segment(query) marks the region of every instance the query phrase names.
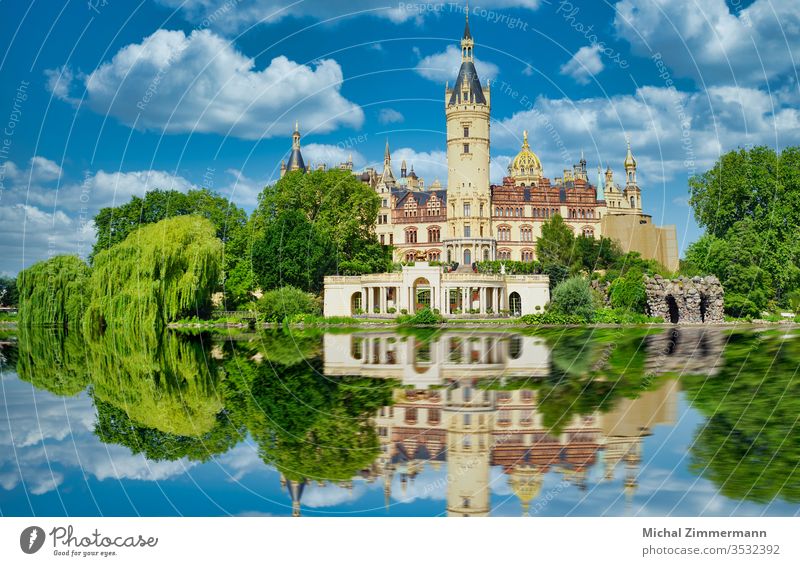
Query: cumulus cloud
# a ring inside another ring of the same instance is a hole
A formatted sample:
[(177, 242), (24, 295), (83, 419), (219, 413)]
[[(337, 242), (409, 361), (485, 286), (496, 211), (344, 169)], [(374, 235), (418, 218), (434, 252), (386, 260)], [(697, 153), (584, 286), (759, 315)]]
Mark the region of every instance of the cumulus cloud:
[(624, 161), (626, 138), (630, 138), (639, 166), (639, 180), (644, 183), (659, 183), (686, 178), (693, 173), (699, 173), (712, 166), (721, 153), (749, 144), (763, 144), (780, 147), (800, 143), (800, 112), (793, 106), (774, 107), (774, 99), (757, 89), (741, 87), (718, 86), (709, 88), (706, 92), (683, 92), (674, 88), (642, 87), (632, 94), (579, 100), (538, 98), (533, 107), (498, 122), (492, 130), (493, 148), (519, 148), (523, 130), (529, 130), (530, 145), (543, 161), (546, 176), (553, 177), (577, 161), (582, 147), (592, 168), (599, 162), (619, 172)]
[[(251, 208), (256, 205), (258, 195), (268, 182), (247, 177), (241, 170), (231, 168), (224, 171), (218, 179), (207, 175), (197, 184), (180, 175), (160, 170), (85, 172), (82, 181), (65, 180), (61, 167), (53, 161), (41, 156), (31, 158), (28, 168), (23, 169), (11, 162), (5, 162), (0, 171), (3, 193), (3, 205), (0, 209), (0, 273), (12, 275), (36, 262), (57, 254), (75, 254), (87, 256), (96, 238), (92, 218), (104, 207), (121, 205), (154, 189), (185, 191), (202, 186), (215, 191), (239, 206)], [(354, 159), (364, 159), (354, 152)]]
[[(348, 2), (314, 2), (310, 1), (292, 2), (285, 0), (158, 0), (162, 5), (181, 10), (188, 20), (204, 27), (210, 27), (229, 32), (240, 31), (258, 23), (271, 24), (288, 17), (305, 18), (313, 18), (317, 20), (328, 20), (368, 15), (386, 19), (395, 23), (401, 23), (411, 20), (419, 21), (426, 16), (435, 16), (444, 10), (448, 13), (456, 11), (448, 4), (442, 4), (443, 8), (436, 11), (431, 8), (435, 4), (406, 2), (394, 3), (372, 0), (348, 0)], [(539, 7), (541, 0), (484, 0), (481, 4), (480, 9), (524, 8), (533, 10)]]
[(389, 108), (381, 109), (378, 115), (378, 121), (382, 124), (386, 124), (399, 123), (403, 122), (405, 118), (404, 118), (403, 114), (396, 110)]
[(593, 46), (585, 46), (579, 49), (568, 62), (560, 68), (560, 73), (571, 77), (580, 84), (584, 85), (589, 84), (592, 78), (598, 74), (605, 68), (600, 56), (600, 47), (596, 45)]
[[(448, 45), (444, 52), (429, 55), (421, 59), (415, 68), (416, 72), (427, 79), (441, 83), (448, 81), (452, 84), (457, 77), (461, 64), (461, 50), (453, 45)], [(483, 83), (494, 79), (499, 73), (498, 65), (475, 58), (474, 62), (479, 77)]]
[(325, 144), (311, 143), (302, 148), (304, 159), (307, 165), (319, 165), (324, 163), (330, 167), (336, 167), (341, 163), (346, 162), (352, 156), (354, 164), (362, 165), (365, 161), (362, 155), (345, 144)]
[[(411, 148), (404, 147), (396, 150), (392, 150), (392, 165), (396, 176), (399, 176), (400, 165), (404, 159), (407, 164), (410, 173), (412, 165), (416, 174), (424, 179), (428, 187), (438, 178), (443, 187), (446, 187), (448, 172), (446, 152), (441, 150), (435, 150), (428, 152), (419, 152)], [(382, 158), (379, 165), (374, 165), (380, 170), (382, 170)]]
[[(213, 133), (247, 139), (258, 139), (284, 135), (290, 131), (297, 117), (302, 116), (306, 129), (325, 134), (342, 126), (360, 127), (364, 118), (363, 110), (340, 94), (344, 74), (338, 63), (331, 59), (320, 60), (311, 65), (301, 65), (283, 56), (275, 57), (265, 69), (256, 70), (254, 61), (238, 51), (224, 39), (208, 30), (196, 30), (187, 36), (181, 31), (158, 30), (140, 43), (125, 46), (111, 59), (86, 76), (76, 80), (86, 91), (86, 104), (97, 113), (113, 116), (128, 126), (170, 133)], [(76, 85), (66, 89), (62, 83), (48, 83), (54, 95), (67, 100)]]
[(800, 57), (800, 17), (796, 0), (756, 0), (745, 8), (729, 7), (725, 0), (622, 0), (616, 4), (615, 30), (619, 37), (630, 42), (635, 53), (649, 57), (659, 53), (669, 69), (681, 76), (692, 77), (700, 84), (718, 84), (723, 83), (753, 85), (786, 75), (796, 77), (794, 66)]

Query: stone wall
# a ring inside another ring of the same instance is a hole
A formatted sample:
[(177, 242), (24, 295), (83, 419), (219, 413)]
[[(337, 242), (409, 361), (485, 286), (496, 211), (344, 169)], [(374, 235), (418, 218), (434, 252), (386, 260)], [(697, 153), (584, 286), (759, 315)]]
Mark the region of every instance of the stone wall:
[(718, 279), (713, 276), (688, 278), (683, 276), (669, 281), (657, 275), (652, 278), (645, 277), (645, 283), (647, 295), (648, 309), (650, 316), (663, 318), (665, 322), (694, 324), (705, 323), (723, 323), (724, 291)]

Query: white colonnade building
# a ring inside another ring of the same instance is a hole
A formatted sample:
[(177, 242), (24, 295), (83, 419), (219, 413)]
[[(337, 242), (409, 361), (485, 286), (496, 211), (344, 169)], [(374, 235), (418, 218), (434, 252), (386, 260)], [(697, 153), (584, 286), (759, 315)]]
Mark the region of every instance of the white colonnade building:
[(447, 272), (443, 266), (433, 265), (423, 261), (411, 266), (404, 266), (401, 272), (384, 273), (355, 276), (325, 276), (324, 316), (384, 315), (413, 314), (426, 307), (439, 312), (442, 316), (511, 314), (517, 316), (541, 312), (550, 300), (549, 279), (546, 275), (528, 275), (484, 274), (472, 272)]

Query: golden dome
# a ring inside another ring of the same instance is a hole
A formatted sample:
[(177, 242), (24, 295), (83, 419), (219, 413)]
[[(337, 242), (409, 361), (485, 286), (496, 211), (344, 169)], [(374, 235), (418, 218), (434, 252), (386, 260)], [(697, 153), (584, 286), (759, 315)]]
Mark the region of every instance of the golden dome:
[(521, 151), (517, 155), (512, 162), (510, 168), (511, 175), (515, 177), (540, 177), (542, 173), (542, 166), (538, 156), (529, 149), (527, 130), (523, 132), (523, 143)]
[(511, 486), (512, 490), (519, 499), (521, 503), (524, 516), (528, 515), (530, 503), (538, 496), (541, 490), (543, 478), (541, 472), (535, 467), (517, 465), (511, 474)]
[(630, 140), (627, 143), (627, 154), (624, 162), (624, 166), (626, 169), (631, 168), (636, 168), (637, 164), (635, 159), (632, 154), (631, 149)]

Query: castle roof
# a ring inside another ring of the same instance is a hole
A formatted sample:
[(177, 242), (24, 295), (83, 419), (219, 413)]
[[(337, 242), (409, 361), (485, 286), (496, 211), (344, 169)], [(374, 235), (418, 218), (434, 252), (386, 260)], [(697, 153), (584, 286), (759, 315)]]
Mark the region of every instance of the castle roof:
[[(473, 61), (463, 61), (461, 65), (451, 97), (449, 101), (449, 105), (454, 105), (463, 102), (470, 102), (480, 104), (486, 104), (486, 99), (475, 67)], [(464, 89), (465, 82), (467, 85), (467, 90), (472, 94), (472, 100), (466, 101), (461, 101), (461, 93)]]

